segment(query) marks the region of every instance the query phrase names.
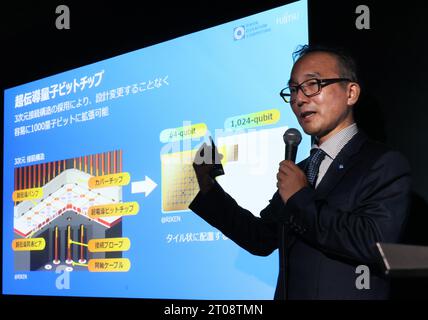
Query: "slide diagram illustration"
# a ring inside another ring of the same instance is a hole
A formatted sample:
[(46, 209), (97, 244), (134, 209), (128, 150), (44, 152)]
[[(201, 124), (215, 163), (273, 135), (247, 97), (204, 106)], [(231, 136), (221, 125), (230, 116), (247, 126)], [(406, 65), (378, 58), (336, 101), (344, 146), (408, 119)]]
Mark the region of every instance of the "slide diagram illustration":
[(15, 238), (13, 242), (15, 270), (51, 270), (60, 265), (65, 265), (68, 271), (77, 270), (102, 271), (127, 271), (130, 267), (130, 260), (122, 258), (122, 252), (130, 249), (130, 240), (122, 236), (122, 216), (138, 214), (138, 202), (123, 203), (122, 188), (130, 182), (130, 175), (122, 170), (122, 151), (115, 151), (15, 169), (15, 186), (17, 190), (13, 193), (14, 207), (14, 226)]

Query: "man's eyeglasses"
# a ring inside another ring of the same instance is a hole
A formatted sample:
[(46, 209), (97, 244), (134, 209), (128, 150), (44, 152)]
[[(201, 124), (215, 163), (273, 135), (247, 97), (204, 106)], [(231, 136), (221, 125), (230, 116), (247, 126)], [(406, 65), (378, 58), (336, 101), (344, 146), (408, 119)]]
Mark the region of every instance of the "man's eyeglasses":
[(339, 78), (321, 79), (313, 78), (304, 81), (298, 85), (292, 85), (281, 90), (280, 95), (286, 103), (294, 103), (298, 93), (299, 88), (306, 97), (312, 97), (320, 93), (323, 87), (327, 86), (331, 84), (345, 81), (352, 82), (352, 80), (345, 78)]

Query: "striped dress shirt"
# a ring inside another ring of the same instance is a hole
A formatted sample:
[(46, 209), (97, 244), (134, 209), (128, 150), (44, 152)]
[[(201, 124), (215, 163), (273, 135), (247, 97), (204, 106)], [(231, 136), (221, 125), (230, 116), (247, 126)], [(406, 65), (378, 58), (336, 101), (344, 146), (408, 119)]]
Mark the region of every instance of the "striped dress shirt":
[(319, 146), (317, 144), (313, 144), (311, 149), (317, 148), (321, 148), (326, 154), (325, 158), (321, 163), (319, 169), (318, 176), (316, 182), (315, 189), (321, 181), (328, 169), (331, 164), (338, 154), (342, 149), (351, 139), (358, 131), (356, 123), (354, 123), (349, 126), (343, 129), (330, 138)]

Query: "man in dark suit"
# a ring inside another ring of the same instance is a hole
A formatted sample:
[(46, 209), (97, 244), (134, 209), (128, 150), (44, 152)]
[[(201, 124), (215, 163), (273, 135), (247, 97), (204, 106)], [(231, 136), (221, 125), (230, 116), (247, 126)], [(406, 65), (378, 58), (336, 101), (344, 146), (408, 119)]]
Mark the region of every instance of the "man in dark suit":
[[(213, 164), (201, 163), (195, 160), (194, 167), (198, 180), (200, 191), (192, 202), (189, 208), (249, 252), (265, 257), (280, 247), (280, 268), (275, 299), (388, 299), (389, 282), (377, 272), (378, 255), (375, 246), (376, 242), (398, 242), (406, 221), (410, 189), (410, 171), (407, 161), (398, 153), (370, 140), (354, 123), (353, 107), (359, 99), (360, 89), (353, 59), (341, 52), (333, 49), (304, 46), (298, 53), (298, 58), (293, 67), (288, 87), (281, 91), (281, 96), (289, 103), (303, 130), (314, 138), (315, 143), (312, 148), (310, 157), (297, 165), (287, 159), (280, 163), (277, 178), (277, 191), (266, 208), (257, 217), (237, 204), (210, 175)], [(362, 288), (358, 285), (357, 268), (361, 265), (366, 266), (370, 272), (369, 283)], [(205, 144), (198, 154), (211, 151)]]

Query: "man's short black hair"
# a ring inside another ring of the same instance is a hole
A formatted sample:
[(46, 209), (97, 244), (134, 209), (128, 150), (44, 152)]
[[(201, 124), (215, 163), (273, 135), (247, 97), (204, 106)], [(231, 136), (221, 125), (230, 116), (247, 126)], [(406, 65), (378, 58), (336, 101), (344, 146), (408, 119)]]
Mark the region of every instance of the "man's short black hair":
[(330, 54), (336, 57), (338, 64), (339, 71), (340, 75), (339, 76), (343, 78), (347, 78), (354, 82), (358, 82), (358, 76), (357, 67), (356, 63), (354, 59), (346, 50), (342, 48), (325, 46), (319, 45), (303, 45), (298, 48), (293, 54), (293, 59), (295, 63), (301, 58), (306, 55), (313, 52), (322, 52)]

